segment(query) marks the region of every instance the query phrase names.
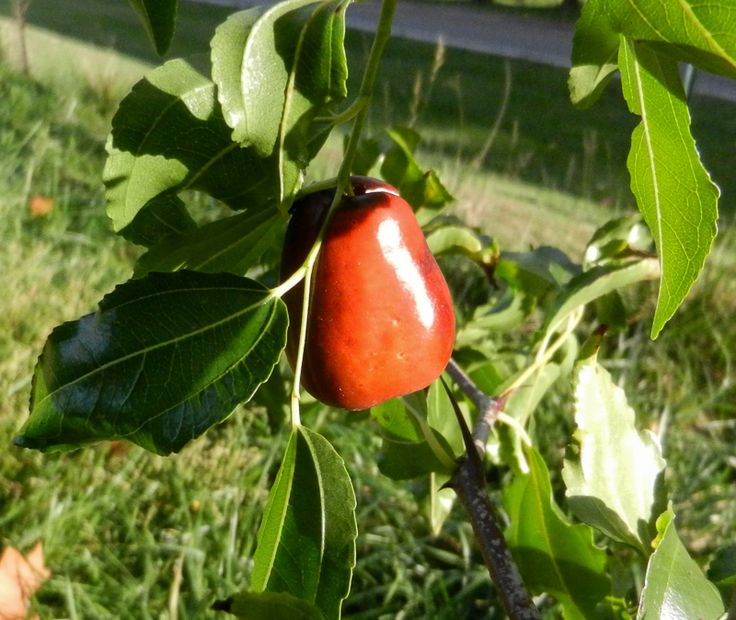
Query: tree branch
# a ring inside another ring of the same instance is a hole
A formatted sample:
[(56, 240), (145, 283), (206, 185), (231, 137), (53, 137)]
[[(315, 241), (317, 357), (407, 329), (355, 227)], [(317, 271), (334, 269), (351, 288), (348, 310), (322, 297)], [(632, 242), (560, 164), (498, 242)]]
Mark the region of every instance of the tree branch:
[(500, 528), (498, 516), (485, 490), (486, 483), (483, 459), (487, 438), (499, 412), (500, 403), (480, 390), (454, 360), (450, 360), (446, 370), (453, 379), (479, 410), (480, 414), (473, 433), (469, 429), (454, 398), (448, 390), (464, 439), (466, 454), (447, 485), (455, 491), (468, 514), (474, 533), (490, 575), (505, 611), (512, 620), (537, 620), (541, 617), (523, 581)]

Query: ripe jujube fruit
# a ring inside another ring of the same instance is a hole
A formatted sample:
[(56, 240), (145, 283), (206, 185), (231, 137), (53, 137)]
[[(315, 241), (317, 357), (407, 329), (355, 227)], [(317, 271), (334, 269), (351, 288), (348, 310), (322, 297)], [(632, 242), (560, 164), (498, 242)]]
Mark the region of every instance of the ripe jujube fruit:
[[(368, 177), (351, 177), (354, 196), (344, 196), (329, 222), (313, 274), (302, 376), (304, 386), (315, 397), (326, 404), (351, 410), (364, 409), (385, 401), (426, 387), (442, 373), (452, 353), (455, 323), (452, 301), (447, 284), (426, 242), (412, 210), (392, 186)], [(334, 189), (306, 194), (294, 203), (282, 254), (281, 279), (286, 279), (301, 266), (316, 239), (333, 197)], [(284, 295), (290, 318), (287, 355), (293, 368), (297, 354), (303, 299), (303, 282)]]

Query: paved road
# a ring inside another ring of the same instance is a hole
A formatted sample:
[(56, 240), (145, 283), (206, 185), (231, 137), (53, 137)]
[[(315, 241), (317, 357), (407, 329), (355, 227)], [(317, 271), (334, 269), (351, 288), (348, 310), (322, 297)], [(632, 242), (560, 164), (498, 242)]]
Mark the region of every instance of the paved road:
[[(531, 61), (561, 67), (569, 67), (573, 30), (574, 25), (537, 16), (510, 15), (479, 9), (471, 5), (453, 6), (444, 4), (414, 3), (409, 0), (400, 0), (397, 5), (393, 26), (394, 35), (420, 41), (434, 43), (441, 37), (447, 45), (487, 54)], [(698, 72), (695, 81), (695, 92), (736, 102), (736, 81)], [(380, 9), (380, 0), (366, 0), (352, 5), (348, 11), (348, 26), (359, 30), (374, 31)], [(243, 8), (259, 4), (269, 4), (271, 0), (188, 0)]]

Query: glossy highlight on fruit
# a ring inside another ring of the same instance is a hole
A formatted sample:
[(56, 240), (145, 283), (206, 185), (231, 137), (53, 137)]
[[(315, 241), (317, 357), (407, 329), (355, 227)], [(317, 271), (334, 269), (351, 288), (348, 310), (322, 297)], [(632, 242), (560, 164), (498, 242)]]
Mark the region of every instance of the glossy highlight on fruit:
[[(303, 386), (319, 400), (329, 405), (352, 410), (363, 409), (428, 386), (444, 369), (452, 352), (455, 324), (452, 301), (447, 284), (427, 244), (411, 208), (391, 185), (366, 177), (351, 177), (354, 196), (345, 196), (330, 220), (314, 272), (302, 377)], [(334, 194), (334, 189), (306, 194), (294, 203), (282, 254), (281, 279), (286, 279), (301, 266), (317, 236)], [(284, 295), (290, 318), (287, 355), (293, 368), (297, 353), (304, 288), (301, 284)]]

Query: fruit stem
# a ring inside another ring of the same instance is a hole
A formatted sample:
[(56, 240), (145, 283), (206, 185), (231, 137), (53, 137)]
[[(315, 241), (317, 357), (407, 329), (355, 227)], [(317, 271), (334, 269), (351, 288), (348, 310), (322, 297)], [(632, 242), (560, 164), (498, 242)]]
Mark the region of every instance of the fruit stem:
[[(272, 295), (281, 294), (298, 283), (303, 278), (305, 283), (297, 358), (294, 370), (294, 382), (292, 387), (291, 402), (292, 427), (300, 426), (299, 398), (301, 377), (308, 321), (312, 276), (320, 249), (332, 216), (345, 195), (353, 195), (350, 177), (361, 134), (366, 121), (380, 63), (386, 44), (390, 38), (393, 17), (397, 0), (383, 0), (380, 17), (363, 78), (355, 104), (357, 110), (343, 160), (338, 172), (334, 196), (314, 244), (304, 261), (303, 266), (281, 285), (272, 291)], [(347, 110), (353, 112), (353, 105)]]

